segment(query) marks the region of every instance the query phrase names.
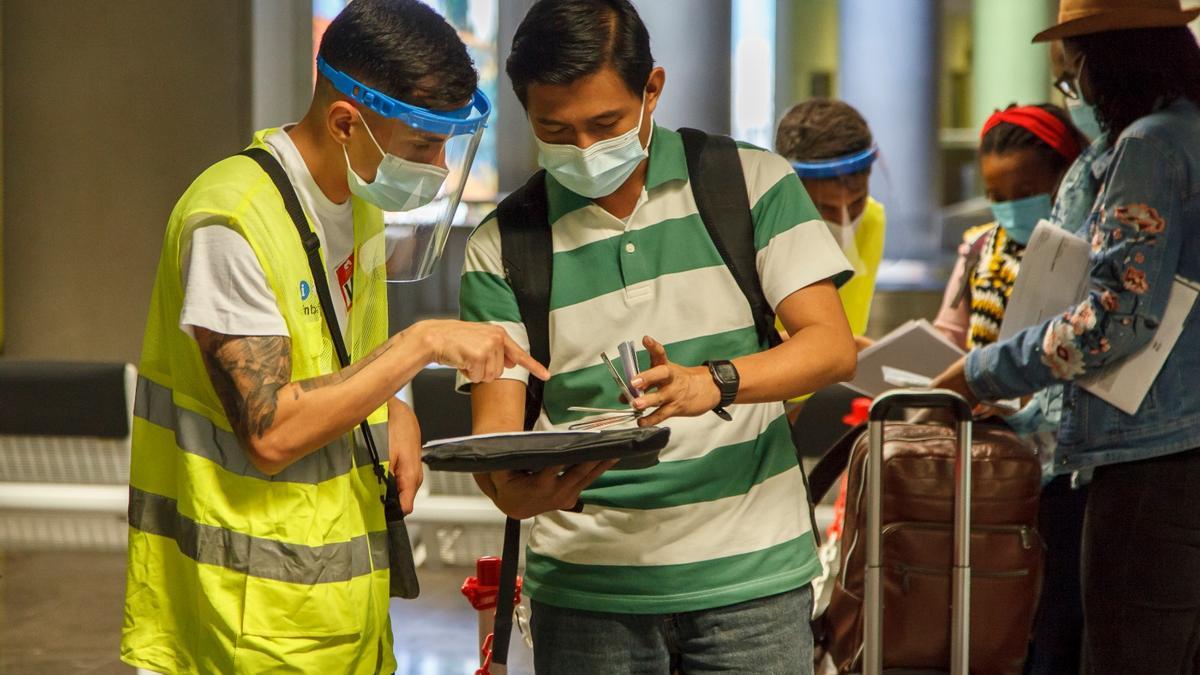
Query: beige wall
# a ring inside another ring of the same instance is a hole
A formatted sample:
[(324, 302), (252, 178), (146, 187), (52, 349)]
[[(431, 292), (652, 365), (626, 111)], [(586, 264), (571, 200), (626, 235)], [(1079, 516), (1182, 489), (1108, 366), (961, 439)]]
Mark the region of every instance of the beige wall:
[(250, 132), (250, 0), (199, 2), (51, 0), (4, 0), (2, 5), (3, 167), (3, 241), (5, 337), (2, 358), (21, 358), (137, 361), (162, 233), (173, 204), (195, 175), (209, 164), (242, 148)]

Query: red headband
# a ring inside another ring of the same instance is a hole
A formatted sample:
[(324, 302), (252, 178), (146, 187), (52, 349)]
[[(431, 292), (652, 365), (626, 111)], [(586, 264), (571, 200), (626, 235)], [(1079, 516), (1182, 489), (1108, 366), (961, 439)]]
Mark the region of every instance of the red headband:
[(1069, 161), (1073, 161), (1082, 152), (1076, 134), (1056, 116), (1037, 106), (1022, 106), (994, 112), (982, 127), (981, 138), (1000, 123), (1009, 123), (1029, 131)]

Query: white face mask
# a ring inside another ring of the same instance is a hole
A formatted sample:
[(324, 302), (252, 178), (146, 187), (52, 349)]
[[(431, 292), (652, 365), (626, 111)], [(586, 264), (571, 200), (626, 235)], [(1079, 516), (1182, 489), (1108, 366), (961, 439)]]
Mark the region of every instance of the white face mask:
[(824, 221), (833, 237), (837, 242), (857, 274), (866, 268), (857, 250), (856, 237), (857, 228), (865, 217), (866, 209), (853, 219), (849, 217), (847, 207), (843, 204), (841, 222), (836, 222), (828, 220)]
[(642, 112), (635, 127), (622, 135), (594, 143), (585, 149), (569, 144), (553, 144), (544, 142), (534, 134), (538, 149), (538, 163), (563, 186), (579, 195), (592, 199), (596, 199), (611, 194), (623, 184), (648, 155), (647, 149), (641, 146), (640, 136), (644, 115), (645, 94), (643, 94)]
[(407, 211), (429, 204), (437, 195), (448, 174), (448, 169), (410, 161), (383, 151), (374, 137), (368, 125), (363, 121), (363, 127), (383, 157), (377, 169), (375, 179), (368, 183), (358, 176), (351, 167), (346, 146), (342, 148), (346, 159), (349, 188), (354, 195), (386, 211)]

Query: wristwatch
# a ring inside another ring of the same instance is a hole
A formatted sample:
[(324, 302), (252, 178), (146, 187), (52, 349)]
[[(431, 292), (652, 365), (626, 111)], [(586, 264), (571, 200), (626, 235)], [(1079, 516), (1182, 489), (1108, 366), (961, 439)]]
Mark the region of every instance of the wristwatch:
[(736, 368), (729, 360), (704, 361), (704, 363), (709, 369), (714, 381), (719, 389), (721, 397), (717, 407), (712, 411), (726, 421), (732, 421), (732, 416), (725, 408), (733, 403), (736, 398), (740, 384), (740, 378)]

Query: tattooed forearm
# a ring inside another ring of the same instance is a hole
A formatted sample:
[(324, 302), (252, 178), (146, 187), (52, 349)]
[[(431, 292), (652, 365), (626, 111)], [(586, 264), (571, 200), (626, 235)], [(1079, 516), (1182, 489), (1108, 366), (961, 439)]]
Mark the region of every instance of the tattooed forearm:
[(197, 339), (215, 390), (220, 399), (235, 433), (245, 442), (252, 437), (261, 438), (273, 424), (278, 402), (279, 390), (289, 384), (291, 374), (290, 339), (282, 336), (229, 336), (197, 329)]
[(389, 349), (392, 342), (386, 342), (368, 356), (338, 372), (291, 383), (291, 362), (290, 339), (283, 336), (228, 336), (197, 328), (196, 337), (210, 378), (235, 433), (243, 444), (248, 446), (253, 439), (262, 439), (274, 424), (281, 396), (291, 395), (291, 399), (298, 401), (304, 393), (345, 382)]

